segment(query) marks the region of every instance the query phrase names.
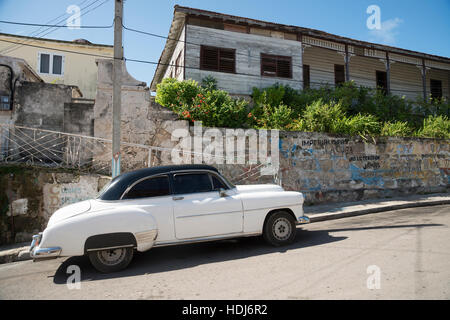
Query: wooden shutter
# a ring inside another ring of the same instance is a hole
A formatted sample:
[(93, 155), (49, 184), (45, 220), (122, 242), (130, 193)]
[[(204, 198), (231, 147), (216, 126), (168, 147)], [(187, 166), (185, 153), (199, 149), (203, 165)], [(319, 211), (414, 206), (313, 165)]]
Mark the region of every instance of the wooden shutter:
[(223, 48), (219, 49), (219, 71), (233, 73), (235, 72), (235, 50), (231, 49), (221, 49)]
[(277, 62), (277, 76), (280, 77), (287, 78), (291, 78), (291, 59), (289, 58), (282, 57), (278, 57)]
[(261, 75), (264, 76), (279, 77), (288, 78), (292, 78), (292, 70), (291, 57), (279, 56), (269, 55), (265, 54), (261, 54)]
[(261, 75), (264, 76), (271, 76), (275, 77), (277, 68), (276, 63), (276, 59), (272, 56), (261, 54)]
[(201, 64), (201, 69), (209, 70), (218, 71), (218, 49), (216, 48), (202, 46), (201, 49), (201, 58), (200, 56)]
[(201, 46), (200, 63), (200, 68), (206, 70), (225, 72), (231, 73), (235, 73), (235, 49), (229, 49), (213, 47)]

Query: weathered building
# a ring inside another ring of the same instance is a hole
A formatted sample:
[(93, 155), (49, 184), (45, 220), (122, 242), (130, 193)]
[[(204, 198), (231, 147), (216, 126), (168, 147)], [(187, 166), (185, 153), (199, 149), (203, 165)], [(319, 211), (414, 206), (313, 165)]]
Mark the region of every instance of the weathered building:
[(82, 94), (78, 87), (61, 84), (53, 84), (44, 82), (23, 59), (10, 57), (0, 56), (0, 94), (2, 103), (0, 110), (0, 129), (2, 133), (0, 139), (0, 159), (7, 157), (12, 161), (22, 157), (23, 149), (31, 148), (37, 153), (44, 154), (47, 160), (52, 161), (56, 157), (43, 150), (58, 143), (58, 153), (65, 147), (57, 140), (46, 137), (41, 139), (39, 149), (30, 147), (30, 141), (37, 138), (32, 138), (23, 132), (15, 132), (10, 126), (14, 126), (35, 129), (43, 129), (58, 132), (69, 132), (77, 134), (93, 135), (93, 112), (94, 100), (82, 98)]
[(83, 39), (78, 39), (73, 41), (69, 41), (30, 37), (0, 33), (0, 55), (14, 57), (24, 59), (41, 78), (46, 82), (56, 84), (74, 85), (80, 89), (84, 98), (94, 99), (96, 94), (97, 67), (95, 60), (100, 57), (113, 57), (113, 45), (95, 44)]
[(14, 95), (17, 84), (24, 81), (33, 82), (43, 82), (43, 80), (39, 77), (25, 60), (16, 58), (0, 56), (0, 123), (10, 123), (12, 118), (12, 108), (14, 101)]
[(212, 76), (218, 81), (218, 87), (234, 95), (250, 95), (253, 87), (263, 88), (276, 83), (280, 83), (299, 89), (306, 87), (333, 86), (352, 79), (356, 84), (373, 88), (381, 87), (387, 92), (413, 99), (428, 97), (450, 97), (450, 58), (346, 38), (316, 30), (301, 27), (285, 25), (179, 6), (175, 6), (173, 19), (166, 44), (159, 61), (150, 89), (155, 92), (157, 86), (164, 78), (193, 79), (200, 82), (207, 76)]

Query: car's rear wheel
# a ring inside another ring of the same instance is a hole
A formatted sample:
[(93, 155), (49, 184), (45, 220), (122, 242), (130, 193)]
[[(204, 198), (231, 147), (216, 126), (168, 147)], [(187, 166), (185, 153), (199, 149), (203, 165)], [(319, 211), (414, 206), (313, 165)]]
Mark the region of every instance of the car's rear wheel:
[(107, 273), (116, 272), (121, 270), (127, 267), (131, 261), (133, 257), (133, 247), (126, 247), (122, 248), (109, 249), (105, 250), (93, 251), (89, 253), (89, 258), (93, 266), (99, 271), (103, 273)]
[(263, 235), (264, 239), (270, 244), (276, 246), (286, 245), (291, 243), (294, 241), (296, 234), (296, 230), (295, 219), (288, 213), (284, 211), (278, 211), (269, 216), (264, 226)]

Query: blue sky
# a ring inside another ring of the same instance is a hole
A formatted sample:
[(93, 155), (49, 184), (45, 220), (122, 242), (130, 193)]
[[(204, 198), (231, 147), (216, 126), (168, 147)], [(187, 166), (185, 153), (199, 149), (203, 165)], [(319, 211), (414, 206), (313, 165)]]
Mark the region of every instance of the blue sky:
[[(450, 29), (450, 0), (397, 0), (393, 1), (355, 0), (231, 0), (224, 1), (202, 0), (157, 1), (153, 0), (125, 0), (124, 9), (124, 24), (128, 27), (166, 36), (170, 28), (174, 4), (279, 23), (317, 29), (338, 35), (442, 56), (450, 57), (450, 43), (449, 39)], [(70, 5), (77, 5), (81, 8), (88, 7), (80, 12), (86, 14), (81, 17), (81, 25), (111, 25), (113, 18), (114, 0), (109, 0), (97, 8), (104, 0), (0, 0), (0, 20), (16, 21), (34, 23), (47, 23), (56, 17), (62, 16), (51, 24), (67, 19), (71, 15), (65, 12)], [(164, 46), (166, 40), (137, 34), (124, 30), (124, 53), (126, 57), (157, 62)], [(66, 40), (84, 38), (95, 43), (113, 44), (113, 29), (84, 29), (72, 30), (60, 28), (44, 37)], [(140, 81), (151, 82), (156, 66), (151, 65), (128, 62), (127, 67), (130, 74)], [(365, 12), (370, 5), (378, 5), (381, 13), (381, 30), (369, 30), (366, 23), (370, 15)], [(38, 27), (30, 27), (0, 24), (0, 32), (27, 35), (37, 31)]]

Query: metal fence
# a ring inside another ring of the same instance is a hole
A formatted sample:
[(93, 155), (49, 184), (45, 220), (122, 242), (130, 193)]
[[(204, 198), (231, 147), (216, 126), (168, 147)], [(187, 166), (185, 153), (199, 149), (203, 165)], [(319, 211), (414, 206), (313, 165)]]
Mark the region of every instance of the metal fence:
[[(72, 168), (84, 171), (111, 174), (111, 153), (112, 141), (107, 139), (42, 129), (32, 128), (14, 125), (10, 125), (0, 124), (0, 162), (33, 165), (58, 168)], [(123, 161), (127, 168), (134, 169), (150, 166), (152, 154), (155, 148), (143, 145), (126, 143), (122, 143), (121, 150)]]
[[(8, 124), (0, 124), (0, 163), (24, 164), (28, 165), (55, 168), (68, 168), (86, 172), (111, 175), (112, 155), (112, 141), (108, 139), (61, 132), (50, 130), (26, 127)], [(171, 157), (174, 152), (174, 148), (168, 148), (123, 142), (121, 142), (121, 171), (124, 172), (141, 168), (168, 164), (172, 163)], [(281, 183), (278, 171), (274, 172), (267, 170), (267, 165), (259, 163), (245, 165), (245, 170), (233, 179), (235, 183), (244, 183), (249, 180), (253, 181), (263, 176), (273, 176), (273, 182)], [(182, 150), (175, 150), (179, 157), (183, 158), (185, 163), (195, 163), (194, 159), (200, 155), (204, 158), (212, 159), (220, 157), (223, 164), (215, 165), (225, 172), (227, 168), (226, 157), (221, 156)]]

